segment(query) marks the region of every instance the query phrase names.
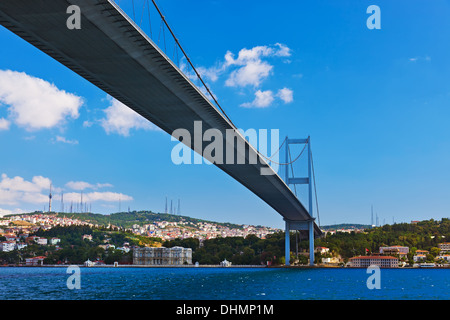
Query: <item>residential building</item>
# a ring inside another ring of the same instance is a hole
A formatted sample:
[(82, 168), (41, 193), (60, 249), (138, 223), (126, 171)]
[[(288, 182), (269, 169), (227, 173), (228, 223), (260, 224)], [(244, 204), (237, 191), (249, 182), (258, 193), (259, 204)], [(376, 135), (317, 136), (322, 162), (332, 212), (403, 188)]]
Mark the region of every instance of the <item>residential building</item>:
[(445, 252), (450, 251), (450, 242), (446, 242), (438, 244), (438, 248)]
[(401, 257), (402, 257), (406, 256), (409, 252), (409, 247), (403, 246), (387, 246), (385, 247), (381, 247), (379, 248), (379, 252), (380, 254), (389, 255), (397, 255)]
[(325, 247), (316, 247), (315, 251), (318, 253), (323, 254), (325, 254), (329, 252), (329, 248)]
[(91, 267), (95, 265), (95, 263), (91, 261), (88, 259), (88, 260), (84, 262), (84, 266), (89, 267)]
[(436, 259), (437, 260), (441, 259), (446, 260), (449, 264), (450, 262), (450, 255), (448, 254), (443, 254), (439, 255)]
[(84, 266), (90, 267), (95, 266), (101, 265), (105, 265), (104, 261), (96, 259), (98, 260), (94, 261), (90, 261), (88, 258), (88, 260), (84, 262)]
[(123, 253), (128, 253), (130, 250), (130, 248), (126, 246), (122, 246), (124, 247), (119, 247), (116, 249), (125, 252)]
[(15, 241), (3, 241), (5, 242), (0, 242), (0, 251), (7, 252), (13, 251), (15, 248)]
[(367, 268), (372, 265), (376, 265), (380, 267), (381, 268), (397, 268), (398, 266), (398, 258), (389, 256), (357, 256), (359, 257), (354, 257), (350, 259), (350, 267), (363, 268)]
[(33, 243), (38, 239), (40, 238), (36, 236), (31, 236), (29, 237), (28, 237), (24, 240), (28, 243), (32, 243), (31, 244)]
[(46, 238), (37, 238), (36, 240), (35, 238), (36, 243), (40, 245), (47, 245), (48, 242)]
[(115, 249), (115, 245), (109, 244), (105, 244), (103, 245), (99, 245), (98, 247), (102, 248), (106, 251), (110, 249)]
[(86, 234), (85, 235), (84, 234), (82, 238), (83, 240), (86, 239), (90, 241), (92, 241), (92, 235)]
[(338, 257), (328, 257), (326, 258), (322, 258), (322, 263), (325, 264), (339, 264), (340, 260)]
[(419, 254), (421, 253), (417, 254), (417, 252), (413, 257), (413, 261), (416, 262), (425, 261), (426, 259), (426, 255), (424, 254)]
[(50, 241), (50, 245), (55, 245), (59, 243), (60, 243), (61, 240), (58, 238), (51, 238)]
[(133, 251), (133, 264), (138, 265), (175, 265), (192, 264), (192, 248), (185, 248), (176, 246), (171, 248), (159, 247), (153, 247), (135, 248)]
[(8, 241), (17, 241), (18, 238), (17, 237), (15, 234), (8, 234), (4, 236), (7, 242)]
[(220, 262), (220, 266), (225, 267), (230, 267), (232, 264), (232, 262), (228, 261), (225, 259), (224, 261)]
[(26, 260), (26, 265), (29, 266), (36, 266), (43, 265), (43, 260), (47, 257), (43, 256), (36, 256), (38, 257), (28, 258)]
[(16, 243), (15, 245), (15, 249), (21, 250), (26, 247), (27, 247), (27, 244), (25, 243)]

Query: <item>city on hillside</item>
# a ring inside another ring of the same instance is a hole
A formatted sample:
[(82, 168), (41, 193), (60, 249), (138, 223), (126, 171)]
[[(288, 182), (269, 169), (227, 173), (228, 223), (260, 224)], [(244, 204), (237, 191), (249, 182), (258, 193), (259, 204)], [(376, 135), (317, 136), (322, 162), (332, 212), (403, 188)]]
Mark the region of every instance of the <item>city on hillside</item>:
[[(127, 227), (110, 224), (104, 225), (85, 220), (88, 218), (67, 217), (63, 214), (36, 212), (32, 213), (6, 216), (0, 219), (0, 264), (29, 266), (51, 264), (83, 264), (89, 266), (110, 264), (137, 265), (247, 265), (272, 266), (284, 264), (284, 232), (279, 229), (261, 226), (227, 224), (193, 219), (179, 216), (163, 215), (168, 221), (159, 219), (157, 214), (151, 214), (158, 218), (153, 221), (144, 220)], [(320, 266), (337, 267), (356, 267), (365, 268), (371, 265), (377, 265), (386, 268), (409, 267), (450, 267), (450, 243), (448, 242), (449, 218), (441, 221), (413, 221), (409, 224), (397, 224), (378, 227), (348, 224), (324, 227), (324, 237), (315, 241), (315, 263)], [(291, 248), (291, 261), (293, 265), (308, 265), (308, 240), (300, 233), (291, 232), (291, 243), (297, 244)], [(128, 212), (127, 218), (134, 219), (138, 216)], [(398, 243), (391, 242), (394, 234), (399, 239)], [(123, 224), (122, 220), (116, 220), (119, 224)]]

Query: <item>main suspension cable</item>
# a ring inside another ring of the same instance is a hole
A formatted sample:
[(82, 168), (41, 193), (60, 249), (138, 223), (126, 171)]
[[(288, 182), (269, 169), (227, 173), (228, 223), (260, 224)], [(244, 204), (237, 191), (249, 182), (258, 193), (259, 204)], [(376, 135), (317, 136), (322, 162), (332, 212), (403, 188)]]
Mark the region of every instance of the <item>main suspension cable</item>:
[(172, 36), (188, 62), (203, 85), (207, 91), (208, 93), (222, 112), (223, 114), (228, 120), (235, 130), (237, 130), (237, 128), (220, 105), (217, 100), (201, 77), (199, 73), (195, 67), (194, 66), (187, 54), (179, 42), (164, 16), (154, 0), (152, 0), (152, 1), (160, 16), (162, 20), (167, 27)]
[(311, 153), (311, 163), (313, 176), (314, 188), (315, 197), (317, 213), (318, 221), (319, 228), (320, 226), (320, 218), (319, 209), (318, 200), (316, 184), (315, 174), (313, 158), (312, 154), (312, 150)]
[[(307, 143), (305, 143), (303, 148), (299, 155), (293, 160), (289, 162), (285, 163), (275, 162), (277, 161), (272, 160), (269, 158), (265, 156), (258, 151), (258, 152), (261, 156), (269, 161), (274, 163), (278, 165), (289, 165), (297, 161), (301, 156), (305, 150), (307, 145), (309, 142), (309, 138), (307, 142)], [(280, 148), (281, 150), (281, 147)]]
[[(159, 32), (158, 37), (158, 45), (160, 42), (162, 33), (164, 44), (164, 48), (167, 52), (164, 26), (166, 26), (173, 38), (176, 44), (181, 51), (190, 66), (195, 73), (197, 78), (201, 83), (211, 97), (214, 102), (218, 107), (222, 113), (230, 123), (234, 130), (238, 131), (237, 127), (234, 124), (225, 111), (221, 106), (214, 95), (204, 81), (200, 74), (195, 67), (177, 38), (162, 12), (157, 4), (155, 0), (151, 0), (153, 4), (161, 18), (161, 23)], [(281, 145), (275, 153), (269, 157), (265, 156), (258, 150), (255, 151), (263, 158), (267, 161), (279, 165), (289, 165), (297, 161), (301, 156), (306, 148), (306, 144), (301, 152), (294, 160), (290, 159), (290, 162), (283, 163), (277, 162), (272, 159), (280, 150), (286, 141), (286, 138)], [(149, 21), (150, 31), (150, 36), (152, 37), (151, 23), (150, 16), (150, 9), (149, 0), (145, 0), (148, 3), (147, 8)], [(133, 13), (133, 17), (135, 21), (135, 9), (134, 0), (132, 0)], [(145, 10), (145, 2), (144, 4), (143, 10)], [(142, 23), (142, 16), (141, 18), (141, 25)], [(176, 52), (177, 56), (178, 56), (178, 51)]]
[[(286, 146), (288, 150), (289, 158), (290, 161), (292, 161), (291, 154), (289, 146), (289, 144), (286, 145)], [(291, 167), (292, 178), (295, 178), (294, 173), (293, 166), (291, 163), (290, 167)], [(294, 187), (295, 195), (297, 196), (296, 184), (294, 182)], [(288, 177), (286, 177), (286, 181), (288, 184)]]

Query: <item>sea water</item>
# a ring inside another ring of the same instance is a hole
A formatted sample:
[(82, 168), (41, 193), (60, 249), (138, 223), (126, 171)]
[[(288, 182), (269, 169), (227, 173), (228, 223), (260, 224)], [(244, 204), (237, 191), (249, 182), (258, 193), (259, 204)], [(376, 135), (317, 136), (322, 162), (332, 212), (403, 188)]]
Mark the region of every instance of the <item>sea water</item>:
[(380, 289), (369, 289), (367, 283), (369, 276), (366, 269), (336, 268), (184, 268), (156, 268), (104, 267), (80, 268), (79, 281), (81, 289), (69, 289), (67, 284), (70, 275), (65, 267), (1, 267), (0, 272), (0, 299), (5, 300), (81, 300), (242, 300), (303, 300), (310, 299), (369, 300), (378, 299), (383, 300), (450, 299), (450, 269), (380, 269)]

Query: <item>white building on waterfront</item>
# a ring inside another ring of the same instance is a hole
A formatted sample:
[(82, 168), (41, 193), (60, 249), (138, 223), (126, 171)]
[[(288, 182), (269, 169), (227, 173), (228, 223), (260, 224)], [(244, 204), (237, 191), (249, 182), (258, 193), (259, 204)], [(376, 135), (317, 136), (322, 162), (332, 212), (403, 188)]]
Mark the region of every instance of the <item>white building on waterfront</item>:
[(138, 265), (177, 265), (192, 264), (192, 249), (176, 246), (171, 248), (159, 247), (153, 247), (135, 248), (133, 251), (133, 264)]
[(367, 268), (372, 265), (376, 265), (380, 267), (381, 268), (398, 268), (398, 258), (394, 257), (386, 256), (357, 256), (359, 257), (354, 257), (350, 259), (350, 267), (363, 268)]

